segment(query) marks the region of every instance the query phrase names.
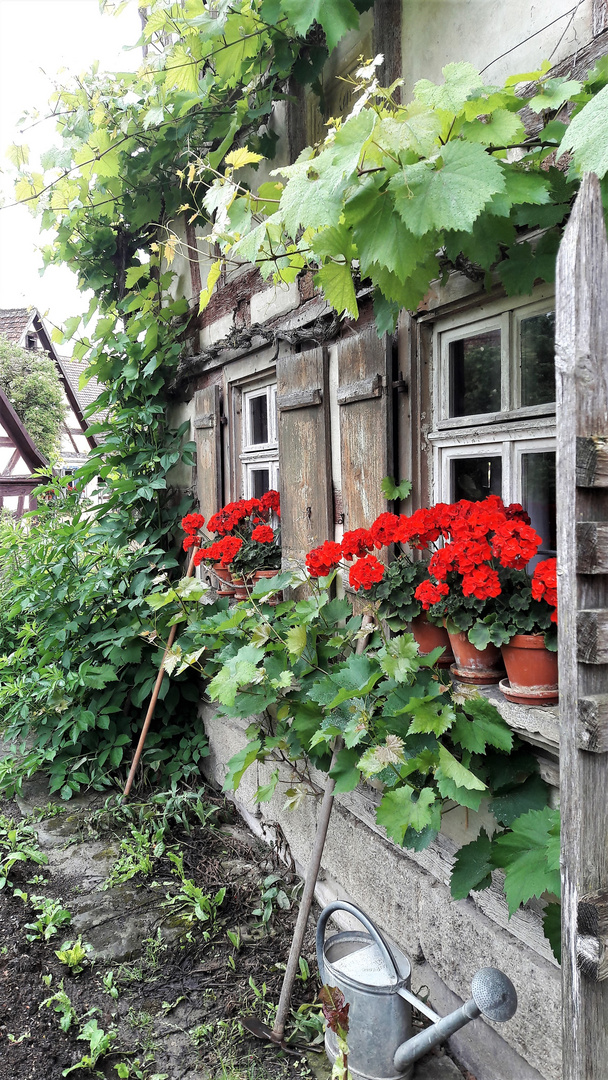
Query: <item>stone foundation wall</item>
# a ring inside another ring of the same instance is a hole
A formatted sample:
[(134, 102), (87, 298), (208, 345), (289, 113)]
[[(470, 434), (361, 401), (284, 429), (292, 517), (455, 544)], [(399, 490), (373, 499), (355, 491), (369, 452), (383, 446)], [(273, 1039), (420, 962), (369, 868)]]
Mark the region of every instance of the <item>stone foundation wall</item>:
[[(448, 887), (451, 861), (458, 844), (443, 835), (426, 853), (408, 853), (387, 840), (375, 821), (376, 792), (363, 785), (355, 792), (336, 796), (317, 888), (317, 898), (322, 905), (338, 897), (356, 903), (412, 960), (412, 989), (429, 988), (431, 1005), (443, 1015), (469, 998), (472, 975), (483, 966), (502, 968), (515, 984), (520, 1005), (514, 1018), (503, 1026), (476, 1020), (451, 1039), (450, 1046), (460, 1062), (479, 1080), (561, 1080), (560, 1018), (560, 972), (543, 937), (539, 910), (529, 907), (509, 920), (500, 886), (462, 901), (453, 901)], [(256, 805), (253, 796), (259, 784), (267, 782), (271, 769), (255, 763), (245, 774), (235, 798), (237, 808), (255, 832), (267, 840), (284, 838), (300, 871), (307, 866), (314, 836), (319, 799), (308, 795), (296, 811), (283, 810), (284, 789), (294, 781), (286, 767), (275, 796), (268, 804)], [(210, 743), (210, 755), (204, 763), (210, 781), (222, 785), (228, 759), (245, 744), (246, 721), (219, 719), (211, 707), (203, 706), (203, 716)]]

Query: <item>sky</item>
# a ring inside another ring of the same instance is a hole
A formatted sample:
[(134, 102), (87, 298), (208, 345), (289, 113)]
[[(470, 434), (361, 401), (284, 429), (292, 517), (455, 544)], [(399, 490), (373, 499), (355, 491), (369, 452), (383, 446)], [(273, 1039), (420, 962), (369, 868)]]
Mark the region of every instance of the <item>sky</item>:
[[(7, 147), (14, 143), (28, 143), (33, 155), (53, 145), (54, 127), (52, 121), (44, 121), (28, 132), (20, 133), (18, 123), (23, 109), (37, 107), (42, 116), (52, 88), (52, 77), (63, 68), (77, 74), (87, 70), (96, 59), (105, 70), (134, 70), (142, 60), (140, 50), (123, 51), (123, 45), (136, 43), (141, 32), (137, 1), (132, 0), (119, 16), (101, 15), (98, 0), (0, 0), (0, 188), (6, 204), (11, 201), (13, 167), (6, 157)], [(75, 275), (65, 267), (51, 267), (40, 277), (41, 257), (36, 249), (50, 241), (50, 233), (40, 233), (38, 221), (23, 207), (0, 208), (0, 308), (36, 306), (45, 317), (48, 325), (61, 325), (65, 318), (85, 310), (89, 303), (77, 289)], [(71, 351), (67, 342), (60, 349), (65, 353)]]

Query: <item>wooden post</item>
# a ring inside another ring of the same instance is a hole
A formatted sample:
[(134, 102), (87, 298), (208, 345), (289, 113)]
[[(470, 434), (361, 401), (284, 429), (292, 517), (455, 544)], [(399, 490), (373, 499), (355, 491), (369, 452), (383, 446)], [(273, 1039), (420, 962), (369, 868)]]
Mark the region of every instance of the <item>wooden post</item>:
[(561, 741), (562, 889), (563, 1080), (604, 1080), (608, 1075), (608, 904), (608, 605), (608, 487), (603, 462), (608, 434), (608, 248), (599, 182), (593, 174), (585, 176), (560, 247), (557, 263), (556, 311), (558, 592)]

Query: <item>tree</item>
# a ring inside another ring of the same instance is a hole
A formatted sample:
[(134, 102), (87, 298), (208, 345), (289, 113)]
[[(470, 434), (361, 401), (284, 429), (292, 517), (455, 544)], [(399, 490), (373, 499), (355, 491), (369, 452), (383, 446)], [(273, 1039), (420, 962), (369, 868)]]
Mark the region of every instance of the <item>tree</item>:
[(47, 354), (23, 349), (10, 342), (5, 335), (0, 335), (0, 386), (10, 401), (16, 413), (40, 451), (52, 462), (58, 458), (60, 447), (60, 440), (65, 411), (61, 382), (54, 362)]

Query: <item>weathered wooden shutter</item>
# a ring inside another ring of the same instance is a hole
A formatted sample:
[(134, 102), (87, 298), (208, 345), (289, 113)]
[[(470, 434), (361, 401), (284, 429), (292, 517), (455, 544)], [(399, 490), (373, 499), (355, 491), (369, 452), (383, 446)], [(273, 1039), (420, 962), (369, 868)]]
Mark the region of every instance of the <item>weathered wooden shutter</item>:
[(341, 491), (345, 530), (369, 527), (375, 518), (388, 507), (380, 487), (383, 477), (392, 474), (393, 465), (392, 440), (392, 386), (390, 341), (386, 335), (380, 339), (373, 328), (354, 337), (343, 339), (338, 344), (338, 402), (340, 407)]
[(304, 562), (305, 554), (314, 547), (333, 537), (333, 505), (331, 479), (327, 354), (323, 347), (298, 354), (291, 354), (277, 358), (277, 396), (281, 506), (281, 531), (283, 558), (286, 565)]
[(207, 519), (222, 506), (221, 447), (220, 402), (220, 386), (214, 385), (197, 391), (194, 398), (194, 431), (197, 448), (197, 468), (196, 485), (200, 511)]

